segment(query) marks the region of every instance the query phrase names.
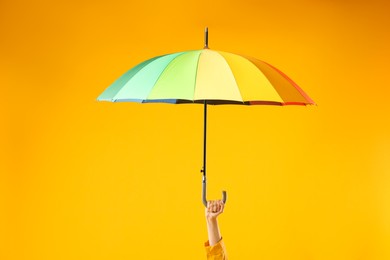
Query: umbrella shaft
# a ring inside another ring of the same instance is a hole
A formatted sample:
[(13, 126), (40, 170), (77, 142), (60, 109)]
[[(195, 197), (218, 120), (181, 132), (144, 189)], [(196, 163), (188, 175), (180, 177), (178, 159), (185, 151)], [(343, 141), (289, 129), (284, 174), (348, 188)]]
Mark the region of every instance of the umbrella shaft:
[(208, 49), (208, 27), (206, 27), (205, 30), (205, 39), (204, 37), (205, 44), (204, 48), (207, 49)]
[(203, 162), (203, 166), (202, 170), (203, 174), (202, 187), (202, 200), (205, 207), (207, 207), (206, 190), (206, 143), (207, 125), (207, 102), (208, 101), (204, 100), (204, 147)]
[(206, 179), (206, 149), (207, 125), (207, 102), (208, 101), (204, 100), (204, 146), (203, 163), (203, 180), (205, 183)]

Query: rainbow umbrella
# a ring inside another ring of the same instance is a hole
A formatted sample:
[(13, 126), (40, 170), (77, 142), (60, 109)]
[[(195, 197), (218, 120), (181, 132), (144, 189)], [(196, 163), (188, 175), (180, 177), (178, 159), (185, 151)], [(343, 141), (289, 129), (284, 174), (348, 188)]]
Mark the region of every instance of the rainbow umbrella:
[[(203, 175), (203, 185), (202, 198), (203, 204), (207, 206), (206, 191), (206, 141), (207, 119), (207, 105), (233, 104), (244, 105), (275, 105), (279, 106), (292, 105), (312, 105), (316, 103), (295, 83), (286, 75), (278, 69), (267, 63), (251, 57), (221, 51), (211, 50), (208, 46), (208, 28), (205, 32), (205, 44), (204, 49), (173, 53), (152, 58), (141, 63), (128, 71), (118, 79), (98, 97), (98, 101), (124, 102), (181, 104), (186, 103), (200, 103), (204, 105), (204, 140), (203, 167), (201, 171)], [(225, 191), (222, 191), (222, 200), (226, 203), (227, 196)]]

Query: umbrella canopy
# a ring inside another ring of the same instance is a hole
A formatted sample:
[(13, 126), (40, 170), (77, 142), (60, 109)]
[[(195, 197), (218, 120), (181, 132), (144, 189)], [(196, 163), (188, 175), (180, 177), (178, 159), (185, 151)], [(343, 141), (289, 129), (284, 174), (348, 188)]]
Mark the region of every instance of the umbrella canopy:
[(301, 88), (282, 72), (268, 63), (249, 57), (226, 52), (207, 49), (201, 49), (158, 56), (143, 62), (131, 69), (117, 80), (98, 97), (98, 101), (127, 102), (138, 102), (142, 103), (155, 102), (161, 102), (178, 104), (183, 103), (202, 103), (206, 99), (208, 104), (231, 104), (254, 105), (307, 105), (315, 103)]

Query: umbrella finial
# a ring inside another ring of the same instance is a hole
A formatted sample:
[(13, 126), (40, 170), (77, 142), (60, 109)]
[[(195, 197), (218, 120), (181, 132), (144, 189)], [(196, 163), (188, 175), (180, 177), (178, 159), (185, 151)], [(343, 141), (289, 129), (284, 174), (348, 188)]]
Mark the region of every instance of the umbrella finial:
[(209, 48), (208, 45), (208, 27), (205, 27), (205, 36), (204, 41), (205, 39), (205, 44), (204, 49), (208, 49)]

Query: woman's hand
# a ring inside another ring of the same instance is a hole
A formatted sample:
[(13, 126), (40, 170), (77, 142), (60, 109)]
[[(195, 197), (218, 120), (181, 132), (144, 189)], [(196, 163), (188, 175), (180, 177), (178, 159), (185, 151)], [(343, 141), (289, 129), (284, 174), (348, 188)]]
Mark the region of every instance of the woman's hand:
[(205, 211), (207, 221), (208, 220), (216, 220), (218, 216), (222, 213), (223, 213), (224, 208), (224, 204), (222, 200), (207, 201), (207, 207)]

